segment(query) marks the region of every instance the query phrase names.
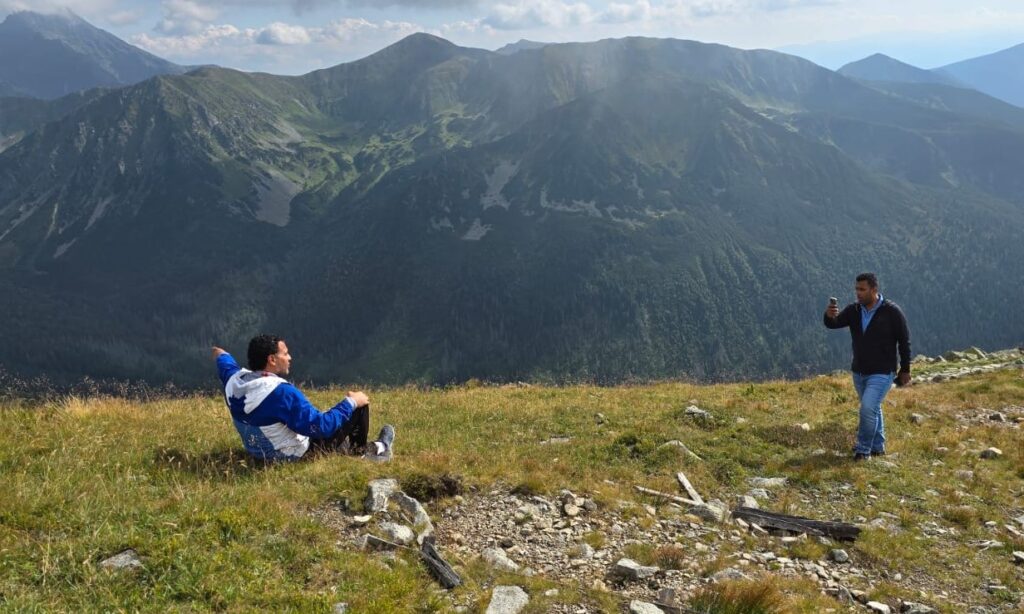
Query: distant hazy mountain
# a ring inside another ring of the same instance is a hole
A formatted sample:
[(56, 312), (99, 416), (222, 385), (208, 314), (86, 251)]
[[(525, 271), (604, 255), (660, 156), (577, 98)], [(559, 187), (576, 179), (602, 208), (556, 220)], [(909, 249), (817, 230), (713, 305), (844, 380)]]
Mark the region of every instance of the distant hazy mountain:
[(859, 80), (913, 83), (932, 83), (957, 86), (964, 86), (954, 78), (944, 74), (923, 69), (900, 61), (880, 53), (877, 53), (863, 59), (845, 65), (838, 70), (839, 73)]
[(998, 52), (948, 65), (936, 70), (985, 93), (1015, 105), (1024, 107), (1024, 43)]
[(157, 75), (183, 73), (187, 68), (164, 60), (129, 44), (67, 11), (56, 14), (43, 14), (25, 11), (10, 14), (0, 25), (0, 95), (21, 95), (47, 99), (57, 98), (75, 92), (96, 87), (115, 87), (133, 84)]
[(0, 363), (25, 372), (203, 382), (212, 377), (199, 349), (215, 342), (240, 352), (251, 333), (267, 329), (285, 335), (296, 356), (295, 376), (320, 381), (442, 382), (473, 377), (617, 380), (654, 377), (722, 378), (789, 375), (842, 366), (848, 359), (848, 342), (825, 333), (819, 319), (828, 295), (846, 296), (856, 272), (879, 270), (886, 295), (901, 302), (911, 319), (918, 352), (970, 345), (1005, 347), (1019, 342), (1024, 320), (1017, 293), (1005, 289), (1024, 259), (1023, 134), (1014, 115), (941, 91), (928, 94), (879, 89), (785, 54), (674, 40), (639, 38), (552, 45), (508, 55), (462, 47), (419, 33), (364, 59), (292, 78), (208, 68), (109, 91), (32, 130), (0, 154), (0, 311), (6, 315)]
[(548, 43), (532, 41), (525, 39), (520, 39), (519, 41), (505, 45), (494, 52), (503, 55), (509, 55), (523, 50), (536, 49), (546, 46)]

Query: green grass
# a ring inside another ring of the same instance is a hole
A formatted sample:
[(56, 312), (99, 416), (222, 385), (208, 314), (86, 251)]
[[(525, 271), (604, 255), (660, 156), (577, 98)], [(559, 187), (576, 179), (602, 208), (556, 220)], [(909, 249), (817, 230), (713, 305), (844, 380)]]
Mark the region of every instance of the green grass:
[[(593, 497), (602, 507), (633, 500), (636, 518), (649, 516), (640, 504), (663, 505), (633, 492), (633, 484), (676, 493), (674, 473), (683, 470), (705, 498), (733, 502), (751, 475), (789, 476), (792, 484), (765, 505), (770, 510), (826, 518), (876, 518), (881, 511), (897, 514), (895, 533), (871, 528), (848, 549), (855, 564), (867, 570), (890, 570), (915, 579), (913, 592), (898, 584), (853, 587), (920, 600), (916, 590), (955, 592), (965, 603), (999, 605), (1024, 591), (1024, 582), (1007, 549), (1021, 547), (983, 526), (988, 519), (1007, 524), (1012, 510), (1021, 510), (1020, 468), (1024, 465), (1024, 443), (1019, 430), (958, 424), (952, 416), (966, 409), (1024, 405), (1024, 377), (1019, 369), (891, 392), (885, 409), (893, 468), (874, 461), (856, 466), (832, 453), (848, 451), (857, 418), (847, 378), (823, 377), (797, 382), (703, 386), (675, 383), (622, 387), (501, 387), (474, 385), (437, 390), (393, 389), (373, 393), (373, 429), (386, 420), (397, 425), (396, 460), (388, 466), (369, 465), (347, 457), (324, 456), (299, 463), (263, 466), (246, 459), (220, 399), (201, 397), (140, 403), (116, 399), (71, 399), (36, 407), (14, 400), (0, 407), (6, 428), (0, 434), (0, 605), (13, 611), (252, 611), (328, 611), (334, 602), (347, 601), (355, 612), (445, 611), (452, 606), (415, 560), (401, 555), (395, 562), (353, 551), (309, 512), (344, 500), (358, 510), (369, 479), (396, 476), (438, 513), (453, 494), (498, 487), (552, 495), (564, 487)], [(557, 598), (541, 597), (554, 584), (542, 578), (504, 578), (530, 589), (533, 612), (553, 603), (582, 600), (603, 611), (619, 611), (615, 595), (562, 585)], [(784, 581), (768, 591), (790, 612), (842, 606), (822, 598), (814, 584)], [(484, 609), (495, 576), (480, 564), (460, 565), (467, 584), (454, 592), (454, 602)], [(98, 562), (128, 547), (140, 552), (146, 567), (135, 573), (102, 571)], [(683, 552), (669, 544), (653, 544), (632, 554), (667, 567), (686, 567)], [(916, 528), (926, 521), (957, 529), (957, 536), (923, 540)], [(810, 559), (824, 556), (827, 550), (810, 541), (792, 546), (786, 556)], [(680, 413), (692, 400), (714, 415), (710, 423), (691, 420)], [(679, 438), (705, 460), (698, 461), (660, 443)], [(997, 538), (1009, 546), (979, 553), (968, 541)], [(334, 404), (341, 392), (327, 389), (309, 395), (320, 407)], [(994, 577), (1007, 585), (1010, 595), (990, 595), (979, 587)], [(981, 461), (975, 452), (988, 446), (1001, 447), (1003, 459)], [(568, 443), (542, 446), (540, 442), (558, 434), (571, 437)], [(727, 543), (718, 567), (730, 566), (729, 549), (744, 546)], [(908, 420), (915, 411), (930, 415), (922, 426)], [(974, 480), (957, 479), (960, 469), (974, 470)], [(586, 542), (603, 546), (605, 536), (595, 533)], [(792, 427), (810, 422), (811, 432)]]

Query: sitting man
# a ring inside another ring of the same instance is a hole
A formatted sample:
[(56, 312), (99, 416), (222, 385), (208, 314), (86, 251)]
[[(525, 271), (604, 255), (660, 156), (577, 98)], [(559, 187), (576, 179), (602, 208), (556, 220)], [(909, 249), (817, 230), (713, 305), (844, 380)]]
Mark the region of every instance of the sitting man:
[(282, 378), (289, 373), (291, 357), (284, 341), (276, 336), (261, 334), (250, 340), (247, 353), (249, 369), (240, 368), (231, 355), (220, 347), (213, 347), (212, 352), (225, 393), (225, 398), (237, 430), (248, 453), (257, 458), (269, 460), (295, 460), (301, 458), (310, 448), (329, 451), (336, 450), (351, 453), (364, 453), (363, 458), (378, 462), (390, 460), (395, 430), (391, 425), (384, 425), (375, 441), (367, 443), (369, 424), (369, 398), (363, 391), (350, 391), (344, 400), (326, 412), (321, 412), (292, 384)]

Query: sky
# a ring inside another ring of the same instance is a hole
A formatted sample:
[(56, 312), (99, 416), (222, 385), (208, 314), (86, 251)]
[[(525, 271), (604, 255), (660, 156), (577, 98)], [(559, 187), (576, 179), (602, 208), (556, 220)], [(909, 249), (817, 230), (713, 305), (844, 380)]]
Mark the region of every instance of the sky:
[(1024, 4), (1019, 0), (675, 0), (57, 0), (0, 0), (0, 17), (16, 10), (44, 11), (70, 9), (96, 25), (152, 53), (181, 64), (214, 64), (249, 71), (296, 75), (364, 57), (414, 32), (434, 33), (459, 45), (491, 49), (522, 39), (549, 42), (590, 41), (611, 37), (646, 36), (691, 39), (748, 49), (765, 47), (799, 55), (832, 69), (879, 51), (927, 69), (1024, 43)]

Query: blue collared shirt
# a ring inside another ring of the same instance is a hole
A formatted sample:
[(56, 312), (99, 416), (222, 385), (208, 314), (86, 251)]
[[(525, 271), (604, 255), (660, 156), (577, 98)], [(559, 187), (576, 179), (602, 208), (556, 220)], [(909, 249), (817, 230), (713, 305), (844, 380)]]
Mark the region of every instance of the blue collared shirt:
[(873, 309), (869, 310), (862, 305), (860, 305), (860, 311), (862, 327), (862, 332), (865, 332), (873, 316), (885, 298), (880, 293)]

